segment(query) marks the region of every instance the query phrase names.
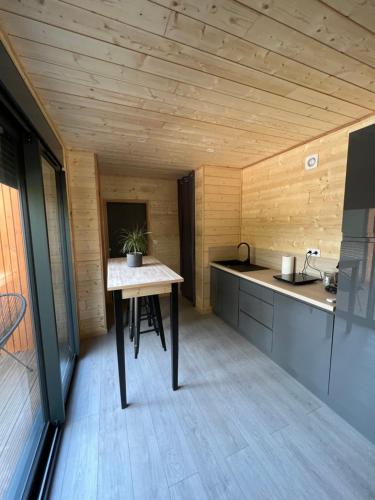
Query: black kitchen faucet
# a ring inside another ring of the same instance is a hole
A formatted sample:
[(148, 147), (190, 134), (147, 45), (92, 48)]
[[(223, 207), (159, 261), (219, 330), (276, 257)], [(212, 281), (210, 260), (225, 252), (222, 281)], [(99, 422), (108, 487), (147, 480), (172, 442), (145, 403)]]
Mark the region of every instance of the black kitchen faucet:
[(240, 242), (237, 247), (238, 250), (242, 245), (245, 245), (247, 247), (248, 253), (247, 257), (244, 262), (246, 264), (250, 264), (250, 247), (248, 243), (244, 242)]

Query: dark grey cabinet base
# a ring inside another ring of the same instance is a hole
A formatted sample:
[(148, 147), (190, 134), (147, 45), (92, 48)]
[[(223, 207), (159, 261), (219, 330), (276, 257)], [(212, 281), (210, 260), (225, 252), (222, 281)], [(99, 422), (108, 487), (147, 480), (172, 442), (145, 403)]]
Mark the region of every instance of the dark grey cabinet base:
[(239, 333), (246, 338), (251, 342), (258, 348), (266, 354), (270, 355), (272, 350), (272, 330), (266, 327), (250, 316), (240, 310), (239, 315)]
[(318, 308), (245, 279), (239, 278), (227, 272), (212, 268), (211, 273), (211, 293), (212, 305), (214, 312), (231, 325), (243, 336), (247, 339), (321, 399), (329, 404), (328, 399), (333, 332), (334, 314)]
[(252, 342), (258, 348), (266, 354), (270, 355), (272, 350), (273, 336), (273, 291), (246, 280), (240, 279), (239, 306), (239, 333)]
[(281, 294), (275, 293), (274, 304), (274, 319), (272, 359), (286, 370), (321, 399), (327, 402), (333, 327), (333, 314), (293, 299)]
[(232, 274), (216, 268), (211, 268), (211, 305), (214, 312), (226, 322), (234, 328), (238, 330), (238, 316), (239, 284), (239, 278)]
[[(242, 335), (326, 403), (368, 438), (375, 443), (375, 333), (373, 316), (363, 319), (359, 309), (355, 322), (343, 306), (355, 308), (357, 304), (339, 293), (334, 335), (334, 314), (323, 310), (283, 294), (217, 269), (211, 268), (211, 301), (214, 312), (232, 326)], [(364, 281), (356, 288), (363, 290), (370, 286), (368, 281)], [(372, 280), (370, 285), (375, 288)], [(375, 294), (372, 290), (372, 298)]]

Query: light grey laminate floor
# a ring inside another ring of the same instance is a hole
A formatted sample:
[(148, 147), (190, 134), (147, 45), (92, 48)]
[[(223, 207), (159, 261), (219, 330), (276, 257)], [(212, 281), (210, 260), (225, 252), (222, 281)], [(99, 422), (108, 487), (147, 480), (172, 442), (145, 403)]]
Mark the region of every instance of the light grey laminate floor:
[[(129, 408), (120, 410), (114, 334), (84, 344), (72, 391), (67, 423), (61, 447), (51, 494), (52, 499), (184, 499), (188, 500), (221, 499), (375, 499), (375, 447), (281, 369), (214, 315), (201, 316), (187, 304), (181, 304), (180, 375), (181, 388), (173, 393), (170, 387), (170, 352), (164, 352), (155, 334), (142, 335), (139, 360), (133, 360), (132, 345), (127, 344), (127, 381)], [(167, 315), (164, 320), (168, 334), (169, 323)]]

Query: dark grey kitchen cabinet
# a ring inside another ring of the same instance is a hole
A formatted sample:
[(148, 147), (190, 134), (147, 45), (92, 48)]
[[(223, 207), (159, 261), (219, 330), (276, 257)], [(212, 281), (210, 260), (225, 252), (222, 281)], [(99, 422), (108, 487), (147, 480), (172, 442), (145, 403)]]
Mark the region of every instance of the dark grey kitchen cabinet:
[(270, 355), (272, 350), (272, 338), (273, 334), (272, 330), (268, 328), (261, 323), (256, 320), (252, 317), (240, 310), (239, 313), (239, 333), (248, 340), (259, 349), (265, 353), (265, 354)]
[(323, 400), (327, 400), (329, 379), (331, 350), (333, 330), (333, 314), (281, 294), (275, 293), (274, 300), (274, 319), (272, 359), (315, 394)]
[(266, 354), (270, 355), (272, 350), (273, 338), (273, 317), (274, 309), (273, 305), (274, 295), (274, 291), (244, 279), (240, 279), (239, 306), (239, 333), (246, 338), (262, 351)]
[(245, 293), (240, 290), (239, 303), (239, 307), (241, 311), (252, 317), (257, 321), (262, 324), (267, 328), (272, 329), (273, 325), (273, 305), (267, 303), (255, 296)]
[(338, 413), (367, 437), (375, 443), (375, 264), (375, 240), (347, 240), (342, 241), (339, 272), (339, 286), (337, 296), (335, 323), (332, 351), (331, 371), (329, 393), (329, 403)]
[(231, 273), (212, 267), (211, 268), (211, 304), (213, 311), (227, 323), (236, 329), (238, 328), (238, 311), (239, 289), (239, 278)]
[(218, 315), (220, 315), (220, 304), (218, 290), (218, 280), (219, 270), (213, 267), (211, 267), (210, 272), (210, 304), (214, 313)]
[(274, 293), (271, 289), (266, 287), (250, 281), (246, 279), (240, 279), (240, 290), (261, 300), (265, 302), (273, 305)]

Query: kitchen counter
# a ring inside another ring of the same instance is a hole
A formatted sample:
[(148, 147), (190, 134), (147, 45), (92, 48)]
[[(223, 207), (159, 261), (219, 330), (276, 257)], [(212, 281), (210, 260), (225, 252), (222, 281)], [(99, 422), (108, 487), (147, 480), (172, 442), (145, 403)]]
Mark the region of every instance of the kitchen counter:
[(280, 274), (280, 271), (270, 269), (245, 272), (240, 272), (218, 264), (211, 262), (210, 265), (216, 268), (227, 272), (239, 277), (253, 282), (273, 290), (276, 292), (282, 293), (330, 312), (334, 312), (335, 308), (334, 304), (327, 302), (326, 298), (332, 298), (336, 296), (325, 291), (322, 282), (319, 281), (308, 284), (296, 286), (276, 280), (273, 276), (276, 274)]

